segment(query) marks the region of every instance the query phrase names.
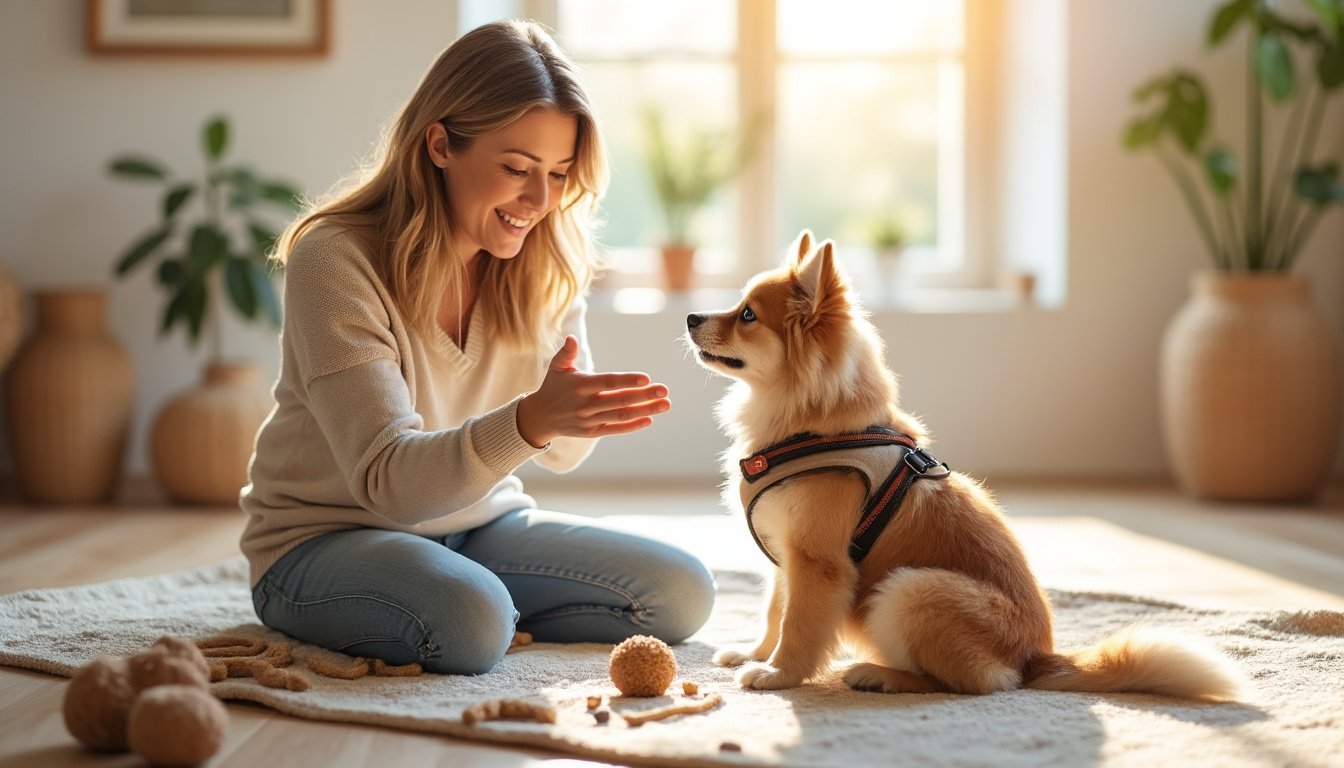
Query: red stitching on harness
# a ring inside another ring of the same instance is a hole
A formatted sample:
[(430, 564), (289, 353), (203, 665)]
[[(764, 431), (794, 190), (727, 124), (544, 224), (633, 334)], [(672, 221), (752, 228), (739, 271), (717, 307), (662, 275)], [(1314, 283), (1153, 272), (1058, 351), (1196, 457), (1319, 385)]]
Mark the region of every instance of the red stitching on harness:
[(907, 473), (912, 470), (906, 464), (888, 486), (886, 492), (878, 504), (874, 506), (873, 510), (855, 531), (852, 538), (856, 538), (865, 532), (888, 505), (893, 495), (901, 486)]

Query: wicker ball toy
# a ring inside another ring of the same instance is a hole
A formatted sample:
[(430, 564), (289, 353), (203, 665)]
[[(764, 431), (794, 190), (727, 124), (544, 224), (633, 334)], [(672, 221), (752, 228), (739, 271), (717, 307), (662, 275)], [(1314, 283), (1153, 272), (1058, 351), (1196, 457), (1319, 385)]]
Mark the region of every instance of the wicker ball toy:
[(137, 693), (159, 685), (194, 685), (208, 690), (209, 684), (208, 667), (205, 672), (188, 660), (161, 650), (152, 650), (138, 654), (127, 659), (128, 674), (131, 685)]
[(200, 765), (214, 755), (224, 741), (228, 723), (227, 711), (222, 703), (199, 685), (159, 685), (144, 691), (137, 697), (130, 711), (127, 728), (129, 745), (134, 752), (152, 765), (174, 768)]
[(624, 640), (613, 649), (610, 659), (609, 674), (612, 681), (624, 696), (635, 697), (653, 697), (662, 695), (676, 676), (677, 668), (675, 656), (666, 643), (652, 636), (637, 635)]
[(62, 710), (66, 727), (76, 739), (89, 748), (98, 751), (124, 751), (127, 747), (127, 720), (130, 709), (138, 693), (130, 683), (127, 662), (118, 657), (102, 656), (94, 659), (79, 669), (68, 684), (63, 702)]

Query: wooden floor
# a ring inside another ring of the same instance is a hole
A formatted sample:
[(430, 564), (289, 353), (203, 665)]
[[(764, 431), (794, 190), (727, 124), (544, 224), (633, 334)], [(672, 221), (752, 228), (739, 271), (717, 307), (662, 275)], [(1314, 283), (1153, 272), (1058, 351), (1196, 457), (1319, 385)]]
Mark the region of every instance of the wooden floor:
[[(1009, 487), (997, 491), (1045, 587), (1126, 592), (1212, 607), (1344, 608), (1344, 488), (1332, 488), (1312, 507), (1205, 505), (1163, 488)], [(0, 594), (185, 569), (235, 556), (243, 520), (236, 510), (172, 507), (145, 493), (109, 507), (37, 507), (0, 502)], [(321, 723), (284, 716), (250, 704), (228, 704), (231, 722), (227, 741), (209, 767), (248, 768), (259, 765), (310, 766), (465, 766), (476, 768), (591, 766), (599, 764), (536, 751), (509, 749), (380, 728)], [(532, 484), (529, 489), (546, 508), (588, 512), (689, 548), (714, 568), (744, 570), (763, 566), (739, 519), (720, 514), (712, 487), (690, 492), (681, 489), (615, 488), (581, 490)], [(60, 712), (65, 679), (0, 667), (0, 766), (140, 766), (132, 755), (96, 755), (82, 751), (64, 729)]]

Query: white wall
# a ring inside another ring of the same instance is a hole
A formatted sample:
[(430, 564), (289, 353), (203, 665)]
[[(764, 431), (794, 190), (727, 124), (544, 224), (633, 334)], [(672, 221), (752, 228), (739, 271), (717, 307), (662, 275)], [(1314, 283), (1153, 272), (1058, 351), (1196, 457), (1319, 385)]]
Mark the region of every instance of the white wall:
[[(946, 459), (977, 476), (1149, 477), (1165, 474), (1157, 401), (1157, 358), (1162, 329), (1185, 297), (1188, 274), (1207, 262), (1176, 192), (1152, 158), (1126, 155), (1117, 141), (1137, 82), (1181, 63), (1211, 75), (1220, 134), (1235, 142), (1241, 134), (1230, 118), (1240, 111), (1240, 64), (1229, 51), (1205, 56), (1199, 43), (1213, 0), (1075, 0), (1068, 4), (1067, 80), (1067, 299), (1062, 309), (978, 314), (903, 314), (876, 318), (903, 383), (904, 405), (927, 420)], [(104, 172), (109, 157), (130, 149), (150, 151), (184, 171), (197, 162), (197, 132), (206, 115), (224, 111), (234, 119), (236, 156), (319, 193), (352, 168), (437, 52), (454, 37), (454, 3), (437, 0), (337, 1), (333, 54), (324, 60), (294, 62), (92, 59), (82, 51), (82, 1), (8, 0), (0, 5), (0, 258), (28, 289), (98, 283), (112, 286), (111, 328), (133, 355), (139, 378), (131, 472), (146, 472), (144, 439), (151, 416), (165, 398), (195, 381), (201, 360), (176, 336), (162, 341), (155, 336), (162, 299), (147, 274), (113, 285), (109, 273), (116, 255), (153, 221), (157, 195), (112, 181)], [(690, 363), (678, 340), (686, 310), (706, 308), (692, 295), (656, 315), (613, 316), (594, 313), (591, 330), (597, 359), (610, 369), (646, 370), (672, 387), (675, 411), (641, 434), (605, 441), (579, 476), (713, 476), (722, 445), (709, 409), (723, 385)], [(1321, 225), (1300, 269), (1314, 281), (1316, 300), (1344, 340), (1344, 216), (1336, 213)], [(227, 353), (259, 362), (271, 379), (276, 368), (276, 340), (266, 331), (230, 326)], [(1344, 136), (1344, 123), (1336, 110), (1322, 136)], [(1344, 475), (1343, 450), (1336, 471)]]

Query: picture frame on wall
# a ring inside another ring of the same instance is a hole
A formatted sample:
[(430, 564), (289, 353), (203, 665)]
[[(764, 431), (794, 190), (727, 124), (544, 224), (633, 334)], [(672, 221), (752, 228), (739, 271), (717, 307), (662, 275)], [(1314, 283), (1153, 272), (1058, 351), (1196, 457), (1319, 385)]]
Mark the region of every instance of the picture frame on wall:
[(87, 50), (94, 55), (253, 56), (320, 57), (329, 52), (331, 16), (330, 0), (86, 0)]

